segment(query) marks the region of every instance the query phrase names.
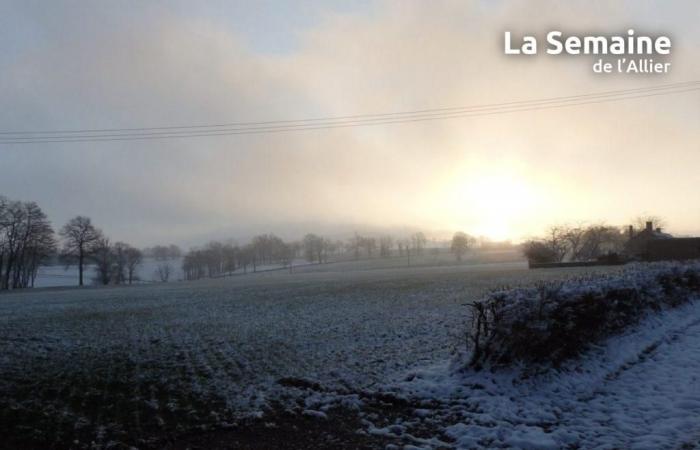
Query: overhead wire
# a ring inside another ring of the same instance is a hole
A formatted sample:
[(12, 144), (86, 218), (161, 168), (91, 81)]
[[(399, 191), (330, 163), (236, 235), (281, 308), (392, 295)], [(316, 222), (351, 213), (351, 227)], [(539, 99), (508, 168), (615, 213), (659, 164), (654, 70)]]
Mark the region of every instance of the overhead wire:
[(528, 100), (470, 106), (427, 109), (373, 114), (362, 114), (287, 120), (251, 122), (235, 122), (224, 124), (129, 128), (116, 128), (40, 131), (0, 131), (0, 144), (20, 144), (117, 141), (124, 140), (145, 140), (274, 133), (296, 131), (381, 125), (418, 122), (542, 110), (619, 101), (689, 92), (700, 90), (700, 81), (687, 81), (643, 88), (629, 89)]

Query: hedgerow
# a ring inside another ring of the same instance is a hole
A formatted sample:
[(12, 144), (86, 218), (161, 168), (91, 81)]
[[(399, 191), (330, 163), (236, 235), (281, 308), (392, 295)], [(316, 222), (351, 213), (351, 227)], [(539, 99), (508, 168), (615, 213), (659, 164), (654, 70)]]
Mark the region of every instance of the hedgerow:
[(590, 345), (637, 322), (648, 313), (678, 306), (700, 295), (700, 261), (685, 262), (671, 262), (630, 265), (617, 274), (595, 275), (554, 282), (542, 282), (532, 286), (495, 291), (480, 300), (469, 303), (471, 317), (466, 336), (470, 354), (469, 367), (478, 369), (488, 366), (493, 368), (519, 363), (543, 363), (557, 365), (584, 352)]

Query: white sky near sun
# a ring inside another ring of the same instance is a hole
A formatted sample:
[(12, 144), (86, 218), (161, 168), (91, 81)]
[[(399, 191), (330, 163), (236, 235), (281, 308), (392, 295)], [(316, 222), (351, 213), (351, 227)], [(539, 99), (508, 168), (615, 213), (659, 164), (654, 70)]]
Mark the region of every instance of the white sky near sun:
[[(538, 2), (447, 1), (280, 2), (3, 2), (0, 11), (0, 126), (4, 130), (55, 129), (181, 125), (375, 113), (535, 99), (700, 79), (700, 35), (696, 28), (700, 7), (696, 1)], [(691, 200), (700, 180), (700, 95), (696, 92), (564, 109), (418, 123), (269, 135), (158, 141), (0, 147), (0, 194), (23, 200), (36, 200), (58, 226), (75, 214), (88, 214), (112, 237), (145, 246), (158, 242), (201, 243), (211, 237), (245, 238), (255, 232), (295, 233), (384, 227), (467, 232), (499, 239), (521, 239), (541, 232), (550, 223), (587, 221), (623, 224), (644, 211), (665, 217), (672, 233), (700, 234), (700, 207)], [(502, 53), (503, 30), (543, 34), (555, 27), (568, 33), (625, 31), (628, 27), (672, 36), (672, 72), (662, 76), (592, 76), (590, 57), (507, 58)]]

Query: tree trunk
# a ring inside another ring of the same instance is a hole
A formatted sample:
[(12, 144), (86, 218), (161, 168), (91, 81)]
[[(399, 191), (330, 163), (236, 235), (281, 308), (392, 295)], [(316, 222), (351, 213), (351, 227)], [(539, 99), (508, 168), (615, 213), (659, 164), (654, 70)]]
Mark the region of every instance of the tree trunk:
[(5, 271), (6, 271), (2, 284), (5, 289), (10, 289), (11, 283), (10, 285), (10, 281), (11, 273), (13, 268), (14, 260), (13, 250), (11, 248), (8, 254)]
[(83, 286), (83, 270), (84, 256), (82, 248), (80, 248), (79, 251), (79, 263), (78, 261), (79, 269), (79, 286)]

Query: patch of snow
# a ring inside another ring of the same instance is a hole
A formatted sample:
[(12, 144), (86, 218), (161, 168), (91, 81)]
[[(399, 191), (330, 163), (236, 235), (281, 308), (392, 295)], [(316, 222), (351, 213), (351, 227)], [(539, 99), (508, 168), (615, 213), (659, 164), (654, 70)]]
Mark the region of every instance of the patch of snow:
[[(434, 412), (440, 435), (454, 440), (452, 445), (458, 448), (515, 448), (520, 449), (597, 448), (661, 449), (678, 447), (700, 432), (700, 336), (700, 300), (687, 305), (648, 317), (639, 325), (593, 349), (581, 360), (571, 362), (561, 369), (526, 378), (518, 368), (499, 372), (455, 370), (463, 365), (463, 360), (429, 366), (421, 371), (412, 371), (417, 375), (389, 385), (383, 389), (402, 393), (415, 400), (426, 399), (438, 401), (443, 407)], [(402, 422), (410, 430), (424, 415), (417, 412), (415, 419)]]
[(321, 419), (327, 420), (328, 418), (327, 414), (325, 412), (316, 410), (306, 409), (302, 411), (302, 415), (316, 418)]

